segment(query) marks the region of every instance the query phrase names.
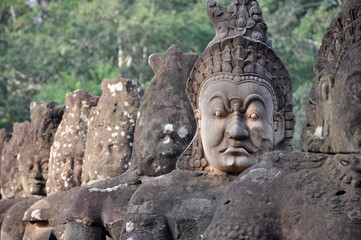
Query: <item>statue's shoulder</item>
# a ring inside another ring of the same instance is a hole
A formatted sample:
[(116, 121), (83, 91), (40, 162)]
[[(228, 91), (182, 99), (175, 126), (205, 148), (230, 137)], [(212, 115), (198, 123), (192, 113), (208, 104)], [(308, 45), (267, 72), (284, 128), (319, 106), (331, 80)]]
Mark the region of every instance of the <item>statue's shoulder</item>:
[(297, 171), (305, 169), (313, 169), (321, 167), (325, 162), (329, 156), (329, 154), (318, 153), (304, 152), (291, 152), (273, 151), (275, 152), (264, 153), (262, 160), (262, 164), (265, 166), (271, 166), (279, 169), (285, 171)]

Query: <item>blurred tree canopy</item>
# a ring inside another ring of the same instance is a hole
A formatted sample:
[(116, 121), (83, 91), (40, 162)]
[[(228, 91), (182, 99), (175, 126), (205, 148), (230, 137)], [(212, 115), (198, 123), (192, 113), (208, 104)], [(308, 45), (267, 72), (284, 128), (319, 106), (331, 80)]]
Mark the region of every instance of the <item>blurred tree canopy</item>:
[[(0, 126), (10, 129), (15, 121), (23, 121), (29, 118), (29, 103), (35, 100), (46, 102), (52, 100), (63, 103), (66, 93), (81, 88), (87, 90), (96, 95), (101, 95), (100, 82), (105, 78), (112, 78), (119, 74), (141, 82), (145, 87), (154, 74), (148, 65), (148, 55), (157, 52), (163, 52), (172, 44), (177, 44), (186, 52), (192, 51), (200, 54), (214, 35), (214, 30), (207, 16), (205, 9), (206, 0), (55, 0), (1, 0), (0, 8)], [(299, 90), (306, 94), (313, 76), (312, 69), (317, 51), (320, 46), (323, 33), (333, 17), (340, 10), (341, 0), (259, 0), (275, 49), (289, 70), (294, 82), (294, 91)], [(227, 4), (232, 0), (219, 0), (223, 4)], [(299, 111), (304, 111), (302, 106)]]

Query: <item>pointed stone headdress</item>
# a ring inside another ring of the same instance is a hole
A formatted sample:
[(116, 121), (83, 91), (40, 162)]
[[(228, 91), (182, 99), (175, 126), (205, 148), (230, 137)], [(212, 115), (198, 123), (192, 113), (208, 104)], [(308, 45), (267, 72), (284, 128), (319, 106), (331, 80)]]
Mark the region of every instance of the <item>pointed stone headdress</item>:
[[(274, 106), (276, 111), (283, 114), (285, 122), (285, 138), (277, 147), (278, 150), (291, 150), (293, 143), (293, 137), (295, 122), (293, 110), (293, 101), (291, 80), (288, 72), (286, 68), (272, 48), (270, 39), (267, 36), (267, 27), (263, 19), (261, 8), (255, 0), (235, 0), (227, 7), (222, 6), (214, 0), (207, 0), (207, 12), (216, 30), (216, 35), (198, 59), (191, 73), (187, 83), (187, 94), (194, 110), (198, 108), (200, 91), (206, 82), (222, 79), (228, 79), (238, 83), (249, 81), (258, 83), (264, 86), (269, 90), (273, 97)], [(204, 157), (201, 141), (197, 132), (193, 142), (180, 158), (177, 163), (179, 168), (188, 169), (202, 169), (206, 168), (208, 164)]]
[(303, 127), (300, 142), (300, 147), (302, 151), (321, 152), (328, 152), (333, 151), (330, 147), (326, 139), (318, 136), (317, 131), (318, 126), (322, 126), (321, 122), (325, 121), (320, 115), (316, 99), (320, 94), (320, 83), (322, 78), (325, 77), (330, 80), (331, 86), (335, 84), (335, 76), (338, 70), (340, 63), (343, 59), (344, 55), (352, 44), (361, 41), (361, 0), (347, 0), (344, 5), (341, 12), (334, 18), (323, 36), (322, 43), (315, 61), (313, 85), (309, 95), (309, 101), (307, 105), (307, 119)]

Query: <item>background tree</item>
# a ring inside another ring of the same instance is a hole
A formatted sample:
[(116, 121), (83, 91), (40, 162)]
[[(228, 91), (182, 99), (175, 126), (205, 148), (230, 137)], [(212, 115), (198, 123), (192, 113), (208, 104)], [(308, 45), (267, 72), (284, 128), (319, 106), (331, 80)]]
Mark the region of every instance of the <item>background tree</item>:
[[(96, 95), (101, 95), (100, 82), (105, 78), (112, 78), (120, 74), (141, 82), (145, 88), (154, 74), (148, 66), (148, 55), (157, 52), (163, 52), (172, 44), (177, 44), (186, 52), (192, 51), (200, 54), (215, 34), (205, 10), (205, 0), (33, 0), (1, 0), (0, 6), (0, 126), (10, 129), (14, 121), (22, 121), (29, 118), (29, 103), (33, 100), (44, 102), (52, 100), (63, 103), (66, 93), (81, 88), (87, 90)], [(301, 120), (304, 113), (303, 101), (298, 98), (307, 97), (308, 87), (313, 78), (312, 70), (317, 50), (320, 46), (323, 33), (333, 17), (340, 9), (341, 0), (258, 0), (264, 11), (264, 16), (269, 28), (269, 33), (274, 40), (273, 46), (289, 69), (294, 82), (294, 88), (297, 106), (296, 113)], [(296, 139), (302, 122), (298, 121)], [(230, 0), (219, 0), (223, 4), (229, 4)]]

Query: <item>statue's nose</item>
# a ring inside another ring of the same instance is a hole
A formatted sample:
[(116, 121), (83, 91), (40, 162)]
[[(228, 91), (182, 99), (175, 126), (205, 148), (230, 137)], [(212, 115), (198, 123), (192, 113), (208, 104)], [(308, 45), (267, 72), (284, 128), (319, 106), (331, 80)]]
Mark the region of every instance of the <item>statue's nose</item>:
[(235, 116), (228, 125), (226, 131), (226, 135), (228, 135), (228, 138), (238, 140), (244, 139), (249, 137), (249, 132), (246, 125), (242, 119), (240, 117), (236, 116)]
[(42, 173), (41, 166), (38, 164), (34, 164), (34, 167), (32, 172), (35, 179), (37, 180), (41, 180), (42, 179), (42, 175), (41, 171)]

